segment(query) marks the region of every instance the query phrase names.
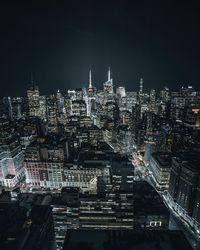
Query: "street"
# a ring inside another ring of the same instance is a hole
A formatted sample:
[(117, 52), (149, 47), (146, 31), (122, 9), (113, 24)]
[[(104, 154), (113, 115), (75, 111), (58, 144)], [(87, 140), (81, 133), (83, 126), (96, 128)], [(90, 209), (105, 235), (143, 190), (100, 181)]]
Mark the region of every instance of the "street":
[(170, 205), (169, 201), (166, 199), (166, 195), (165, 192), (158, 191), (156, 188), (156, 186), (151, 173), (147, 167), (145, 167), (145, 165), (141, 163), (139, 166), (135, 166), (135, 175), (137, 180), (142, 180), (146, 181), (155, 188), (158, 193), (159, 193), (168, 209), (169, 209), (171, 215), (169, 225), (169, 229), (172, 230), (181, 230), (184, 234), (192, 246), (194, 250), (196, 250), (200, 249), (200, 241), (196, 238), (194, 234), (191, 230), (188, 224), (182, 220), (181, 221), (180, 215), (176, 213)]

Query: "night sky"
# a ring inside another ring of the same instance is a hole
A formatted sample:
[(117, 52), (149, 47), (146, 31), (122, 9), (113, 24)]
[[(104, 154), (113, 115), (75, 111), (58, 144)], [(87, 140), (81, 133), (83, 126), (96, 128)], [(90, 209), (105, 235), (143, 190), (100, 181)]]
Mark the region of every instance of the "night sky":
[(92, 68), (93, 78), (93, 84), (98, 88), (102, 88), (102, 83), (107, 79), (107, 67), (111, 66), (112, 76), (116, 86), (123, 85), (130, 90), (138, 90), (140, 76), (144, 78), (144, 89), (149, 90), (153, 88), (160, 89), (165, 85), (174, 90), (181, 85), (193, 85), (200, 89), (200, 19), (198, 1), (172, 1), (146, 1), (142, 0), (101, 1), (96, 0), (90, 1), (44, 1), (40, 0), (27, 3), (21, 3), (17, 1), (13, 3), (0, 3), (0, 96), (12, 96), (25, 95), (26, 88), (31, 78), (32, 71), (34, 80), (39, 86), (41, 94), (47, 94), (52, 93), (58, 89), (66, 89), (86, 86), (88, 82), (88, 70)]

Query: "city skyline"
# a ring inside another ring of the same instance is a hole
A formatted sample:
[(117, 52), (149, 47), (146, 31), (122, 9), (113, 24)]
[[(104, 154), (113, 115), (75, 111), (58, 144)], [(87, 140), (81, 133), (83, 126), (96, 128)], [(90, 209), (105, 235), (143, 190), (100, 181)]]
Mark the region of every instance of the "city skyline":
[(152, 250), (180, 249), (185, 250), (200, 250), (200, 76), (199, 71), (200, 45), (200, 17), (197, 0), (188, 2), (133, 0), (95, 0), (59, 1), (36, 0), (32, 1), (0, 2), (0, 250), (115, 250), (145, 249)]
[[(53, 245), (56, 250), (64, 250), (69, 230), (77, 230), (81, 237), (89, 229), (91, 235), (100, 232), (105, 235), (108, 230), (113, 230), (114, 234), (123, 231), (128, 235), (142, 234), (144, 228), (148, 233), (152, 232), (151, 239), (161, 246), (165, 240), (156, 236), (166, 234), (169, 249), (173, 249), (172, 244), (180, 244), (184, 239), (186, 249), (190, 249), (190, 245), (195, 249), (199, 249), (200, 229), (200, 194), (199, 181), (200, 171), (199, 167), (200, 137), (200, 91), (190, 86), (171, 91), (166, 87), (161, 90), (153, 89), (149, 92), (145, 91), (142, 77), (137, 86), (138, 91), (128, 91), (122, 86), (115, 89), (110, 67), (106, 78), (99, 91), (94, 85), (92, 71), (88, 70), (88, 81), (87, 88), (78, 88), (64, 92), (58, 91), (50, 95), (41, 93), (39, 86), (32, 81), (26, 90), (26, 97), (5, 97), (0, 100), (0, 219), (6, 229), (0, 227), (0, 235), (6, 233), (6, 238), (1, 239), (1, 245), (11, 244), (9, 235), (12, 228), (4, 218), (12, 216), (11, 210), (7, 210), (2, 202), (6, 199), (6, 206), (11, 206), (17, 217), (24, 213), (27, 208), (32, 212), (14, 222), (18, 229), (21, 221), (32, 221), (32, 229), (34, 234), (27, 238), (27, 232), (22, 230), (22, 236), (25, 240), (27, 249), (42, 249), (42, 245), (49, 249), (48, 245)], [(31, 242), (41, 227), (46, 228), (40, 236), (48, 239), (48, 235), (52, 235), (51, 239)], [(14, 238), (19, 245), (23, 244), (16, 229)], [(47, 221), (37, 215), (40, 211), (48, 217)], [(126, 239), (134, 245), (139, 243), (130, 237)], [(40, 218), (40, 226), (35, 229), (36, 218)], [(170, 240), (171, 234), (175, 237), (174, 243)], [(97, 244), (103, 244), (102, 240), (97, 240)], [(15, 250), (20, 248), (7, 248), (11, 250)], [(77, 245), (80, 239), (75, 239)], [(72, 235), (69, 241), (73, 241)], [(145, 246), (150, 245), (146, 241)], [(9, 199), (7, 195), (15, 200)]]
[[(182, 88), (186, 88), (191, 87), (195, 89), (196, 91), (200, 90), (198, 85), (191, 84), (191, 82), (186, 83), (188, 82), (180, 83), (175, 85), (171, 88), (170, 89), (168, 84), (162, 85), (160, 84), (158, 88), (155, 88), (155, 86), (150, 88), (148, 84), (148, 80), (144, 79), (142, 76), (137, 79), (137, 82), (134, 82), (132, 86), (127, 88), (127, 83), (126, 85), (123, 81), (121, 84), (116, 82), (118, 81), (113, 77), (113, 73), (111, 68), (109, 65), (106, 69), (107, 71), (104, 72), (104, 79), (99, 82), (95, 81), (96, 77), (95, 76), (97, 71), (89, 69), (87, 73), (87, 77), (83, 77), (88, 79), (82, 84), (80, 85), (72, 85), (71, 88), (61, 86), (63, 85), (61, 84), (56, 84), (51, 90), (45, 91), (44, 87), (41, 82), (40, 84), (34, 76), (33, 72), (30, 73), (29, 80), (26, 84), (24, 89), (21, 89), (18, 95), (17, 94), (9, 95), (9, 94), (6, 96), (1, 93), (0, 96), (1, 98), (10, 96), (11, 97), (26, 96), (26, 91), (29, 87), (31, 85), (36, 85), (39, 87), (41, 95), (50, 95), (56, 93), (58, 90), (63, 92), (64, 93), (69, 90), (75, 90), (80, 88), (85, 89), (87, 89), (90, 84), (90, 80), (93, 86), (97, 88), (98, 90), (102, 90), (103, 89), (103, 85), (108, 79), (108, 70), (112, 79), (113, 83), (113, 89), (118, 89), (116, 88), (122, 87), (126, 89), (128, 91), (139, 92), (141, 78), (143, 82), (143, 88), (144, 92), (148, 93), (152, 90), (154, 90), (158, 93), (166, 87), (171, 91), (177, 91)], [(90, 77), (90, 73), (91, 75), (91, 80)], [(89, 78), (88, 76), (89, 73)]]

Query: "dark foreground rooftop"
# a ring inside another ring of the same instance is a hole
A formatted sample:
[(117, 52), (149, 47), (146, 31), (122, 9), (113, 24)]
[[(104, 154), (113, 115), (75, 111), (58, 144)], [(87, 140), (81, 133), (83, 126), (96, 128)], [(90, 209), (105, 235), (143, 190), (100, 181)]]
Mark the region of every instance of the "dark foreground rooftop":
[(162, 199), (155, 189), (148, 183), (144, 181), (138, 181), (133, 184), (134, 204), (134, 214), (137, 215), (164, 215), (168, 216), (170, 215), (169, 211), (166, 207)]
[(117, 250), (175, 250), (179, 249), (184, 250), (192, 250), (192, 248), (181, 231), (171, 231), (167, 230), (159, 231), (155, 230), (149, 231), (120, 231), (116, 230), (104, 231), (93, 231), (85, 230), (77, 231), (69, 230), (66, 236), (64, 245), (63, 250)]

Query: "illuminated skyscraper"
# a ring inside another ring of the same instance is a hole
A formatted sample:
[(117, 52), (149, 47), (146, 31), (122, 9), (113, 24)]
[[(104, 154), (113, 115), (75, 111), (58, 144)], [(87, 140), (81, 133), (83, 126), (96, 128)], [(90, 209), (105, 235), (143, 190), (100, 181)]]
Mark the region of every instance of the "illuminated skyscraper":
[(41, 96), (39, 97), (40, 111), (40, 117), (41, 119), (46, 121), (47, 115), (47, 111), (46, 100), (46, 96)]
[(139, 93), (142, 94), (143, 92), (143, 78), (141, 78), (140, 81), (140, 88)]
[(125, 87), (118, 87), (116, 91), (116, 95), (117, 94), (121, 97), (125, 97), (126, 95)]
[(5, 145), (1, 145), (0, 148), (0, 185), (11, 188), (16, 186), (22, 179), (24, 175), (23, 163), (24, 157), (22, 149), (17, 139), (12, 138), (10, 142)]
[(88, 94), (88, 98), (85, 94), (85, 98), (84, 99), (86, 104), (87, 110), (87, 116), (90, 116), (91, 114), (92, 107), (94, 103), (96, 93), (96, 89), (93, 85), (92, 87), (92, 80), (91, 69), (89, 72), (89, 81)]
[(89, 80), (88, 95), (90, 97), (94, 97), (94, 96), (96, 92), (96, 88), (93, 86), (92, 85), (92, 80), (91, 69), (89, 72)]
[(40, 116), (40, 109), (39, 94), (39, 90), (38, 86), (37, 86), (32, 83), (31, 84), (28, 88), (27, 91), (28, 104), (29, 112), (30, 117), (31, 116)]
[(113, 94), (113, 79), (111, 77), (111, 72), (109, 67), (108, 72), (108, 79), (103, 85), (104, 89), (104, 93), (107, 94)]
[(48, 130), (50, 132), (58, 132), (58, 112), (57, 103), (57, 99), (55, 95), (51, 95), (47, 97), (47, 114)]
[(20, 119), (22, 116), (22, 111), (23, 101), (22, 97), (13, 97), (11, 101), (12, 107), (12, 114), (14, 119)]

